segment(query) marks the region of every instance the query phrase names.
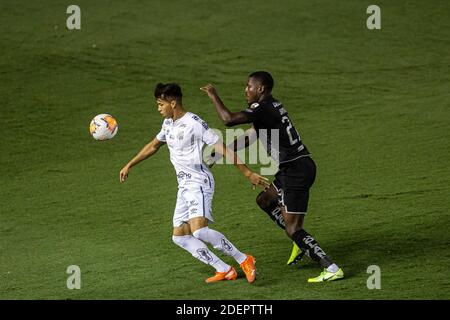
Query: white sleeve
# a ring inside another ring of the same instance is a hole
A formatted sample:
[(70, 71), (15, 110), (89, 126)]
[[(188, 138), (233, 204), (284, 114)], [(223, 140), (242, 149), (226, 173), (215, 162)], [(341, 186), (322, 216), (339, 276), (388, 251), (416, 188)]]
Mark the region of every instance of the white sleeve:
[(203, 130), (202, 139), (202, 141), (211, 146), (217, 143), (219, 139), (219, 137), (212, 129), (208, 128), (207, 130)]
[(219, 137), (215, 132), (215, 131), (208, 127), (207, 123), (204, 121), (200, 119), (200, 122), (197, 121), (197, 125), (201, 138), (202, 141), (206, 144), (210, 146), (211, 146), (217, 143), (219, 139)]
[(164, 129), (164, 125), (163, 125), (160, 131), (156, 136), (157, 140), (158, 140), (162, 142), (166, 142), (166, 137)]

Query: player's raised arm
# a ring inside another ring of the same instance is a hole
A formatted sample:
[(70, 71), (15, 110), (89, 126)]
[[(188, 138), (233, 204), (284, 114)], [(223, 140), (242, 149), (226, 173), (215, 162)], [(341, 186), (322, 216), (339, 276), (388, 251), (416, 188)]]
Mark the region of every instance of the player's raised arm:
[(231, 112), (224, 104), (218, 95), (216, 90), (212, 84), (208, 84), (203, 87), (199, 88), (203, 91), (206, 92), (214, 104), (217, 112), (220, 118), (226, 126), (230, 127), (238, 124), (242, 124), (251, 122), (247, 116), (244, 112)]
[(246, 178), (252, 183), (253, 187), (259, 186), (265, 189), (270, 185), (267, 178), (263, 177), (249, 169), (239, 158), (236, 153), (232, 151), (228, 148), (226, 146), (223, 142), (219, 141), (214, 146), (217, 153), (226, 155), (227, 163), (233, 163)]
[(128, 175), (131, 168), (139, 163), (144, 160), (156, 153), (159, 149), (165, 142), (161, 141), (156, 138), (154, 138), (151, 142), (144, 146), (137, 155), (126, 164), (121, 170), (119, 175), (120, 179), (120, 182), (124, 182), (126, 179)]

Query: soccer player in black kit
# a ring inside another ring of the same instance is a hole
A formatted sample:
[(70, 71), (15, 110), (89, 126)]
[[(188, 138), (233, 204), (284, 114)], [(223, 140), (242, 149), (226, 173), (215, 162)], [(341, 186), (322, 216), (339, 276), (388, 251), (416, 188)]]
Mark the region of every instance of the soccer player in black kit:
[[(211, 84), (205, 86), (200, 89), (206, 92), (214, 104), (217, 112), (224, 124), (229, 127), (241, 124), (252, 123), (258, 137), (261, 129), (266, 129), (269, 135), (272, 129), (278, 130), (279, 137), (278, 150), (276, 145), (270, 146), (270, 136), (266, 147), (268, 153), (276, 158), (280, 166), (270, 187), (258, 195), (257, 200), (258, 205), (275, 220), (280, 227), (284, 228), (287, 234), (295, 243), (302, 252), (307, 254), (311, 259), (319, 263), (324, 269), (318, 277), (308, 279), (308, 282), (320, 282), (336, 280), (344, 277), (343, 271), (330, 259), (311, 235), (303, 229), (305, 214), (306, 216), (309, 197), (309, 189), (313, 185), (316, 174), (316, 166), (307, 148), (303, 143), (286, 110), (281, 103), (272, 96), (272, 90), (274, 83), (272, 76), (268, 72), (262, 71), (252, 73), (249, 77), (245, 91), (247, 98), (248, 108), (239, 112), (231, 112), (224, 104)], [(282, 219), (276, 216), (278, 211), (282, 213)]]

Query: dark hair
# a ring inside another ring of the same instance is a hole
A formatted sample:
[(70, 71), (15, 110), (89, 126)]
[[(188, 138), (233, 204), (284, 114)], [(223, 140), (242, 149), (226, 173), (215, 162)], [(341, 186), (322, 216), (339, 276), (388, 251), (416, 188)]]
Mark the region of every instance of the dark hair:
[(274, 86), (274, 81), (270, 73), (269, 73), (265, 71), (256, 71), (258, 72), (254, 72), (248, 76), (251, 78), (255, 79), (261, 83), (261, 85), (265, 87), (269, 93), (271, 92)]
[(154, 95), (156, 99), (160, 98), (161, 99), (167, 100), (168, 98), (172, 98), (178, 101), (179, 102), (181, 102), (182, 98), (182, 94), (181, 89), (179, 85), (175, 83), (169, 83), (165, 84), (161, 83), (158, 83), (155, 88)]

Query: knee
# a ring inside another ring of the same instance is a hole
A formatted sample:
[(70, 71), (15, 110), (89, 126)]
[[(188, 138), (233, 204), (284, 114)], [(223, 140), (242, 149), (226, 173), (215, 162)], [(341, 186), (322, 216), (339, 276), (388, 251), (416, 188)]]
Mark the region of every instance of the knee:
[(209, 229), (208, 227), (204, 227), (199, 229), (198, 229), (193, 232), (193, 236), (198, 239), (203, 241), (207, 241), (208, 239), (208, 233)]
[(263, 196), (262, 196), (264, 192), (260, 192), (257, 196), (256, 198), (256, 202), (259, 207), (263, 207)]
[(256, 202), (259, 207), (263, 209), (264, 209), (270, 206), (270, 205), (273, 200), (274, 199), (270, 199), (267, 195), (266, 192), (262, 191), (263, 192), (260, 192), (256, 198)]
[(172, 238), (173, 242), (177, 245), (183, 248), (184, 248), (186, 244), (189, 237), (192, 237), (189, 235), (179, 236), (173, 235)]

